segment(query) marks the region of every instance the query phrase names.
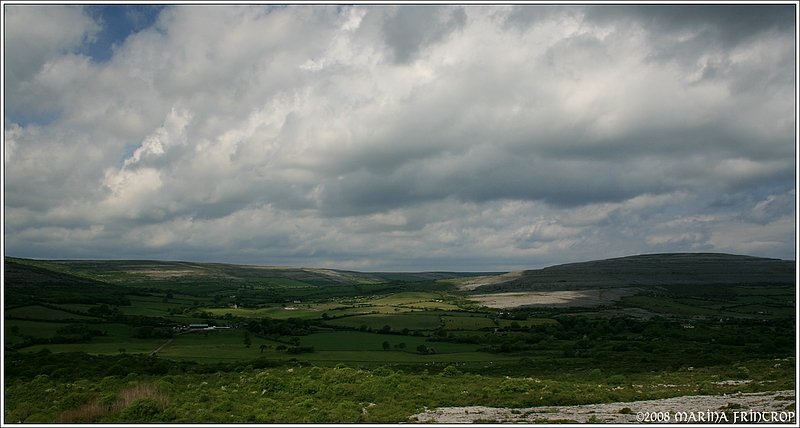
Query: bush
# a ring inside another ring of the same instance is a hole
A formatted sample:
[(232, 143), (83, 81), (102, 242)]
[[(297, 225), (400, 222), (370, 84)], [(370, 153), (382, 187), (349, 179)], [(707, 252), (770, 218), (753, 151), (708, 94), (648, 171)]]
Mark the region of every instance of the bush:
[(294, 346), (287, 349), (287, 353), (291, 354), (312, 353), (314, 352), (315, 348), (312, 346)]
[(272, 376), (265, 376), (263, 380), (261, 381), (262, 395), (268, 393), (274, 393), (283, 390), (286, 386), (286, 381), (278, 377)]
[(141, 423), (142, 422), (153, 422), (162, 421), (162, 410), (159, 403), (155, 400), (150, 398), (142, 398), (135, 401), (129, 406), (123, 410), (120, 416), (120, 421), (127, 422)]
[(444, 368), (442, 372), (442, 376), (453, 377), (461, 375), (462, 373), (460, 370), (455, 367), (451, 365), (448, 365), (448, 366)]
[(502, 381), (499, 388), (500, 392), (511, 393), (523, 393), (529, 390), (530, 385), (525, 379), (513, 378), (507, 378)]
[(614, 375), (613, 375), (608, 378), (607, 383), (611, 385), (619, 385), (626, 384), (627, 380), (625, 376), (618, 374)]

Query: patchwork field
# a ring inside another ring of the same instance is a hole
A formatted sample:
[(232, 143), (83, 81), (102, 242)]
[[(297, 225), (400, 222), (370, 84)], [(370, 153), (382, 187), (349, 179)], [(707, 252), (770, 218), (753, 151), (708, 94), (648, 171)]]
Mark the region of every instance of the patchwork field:
[[(264, 422), (485, 422), (630, 421), (629, 412), (611, 414), (616, 405), (649, 409), (649, 400), (687, 396), (769, 392), (787, 410), (794, 409), (795, 397), (785, 392), (795, 388), (796, 362), (795, 284), (773, 271), (787, 267), (767, 259), (763, 276), (737, 268), (744, 280), (739, 283), (672, 283), (656, 276), (651, 284), (641, 283), (643, 267), (627, 260), (611, 262), (633, 272), (627, 280), (612, 269), (598, 269), (596, 281), (589, 268), (605, 266), (599, 262), (531, 274), (527, 271), (503, 275), (439, 273), (362, 273), (327, 270), (140, 261), (53, 261), (5, 259), (4, 320), (6, 378), (5, 419), (24, 422)], [(698, 265), (714, 266), (712, 278), (733, 281), (717, 264), (727, 258), (700, 255)], [(666, 266), (687, 258), (662, 256)], [(561, 272), (568, 286), (562, 286), (554, 272)], [(498, 275), (509, 287), (499, 288)], [(524, 283), (536, 278), (552, 282)], [(750, 270), (759, 264), (747, 258)], [(654, 258), (634, 259), (642, 264)], [(613, 273), (617, 286), (606, 275)]]

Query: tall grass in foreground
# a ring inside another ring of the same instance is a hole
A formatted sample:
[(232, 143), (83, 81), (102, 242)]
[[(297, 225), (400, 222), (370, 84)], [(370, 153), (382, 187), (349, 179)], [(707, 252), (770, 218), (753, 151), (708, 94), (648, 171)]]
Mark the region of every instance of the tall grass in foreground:
[(77, 408), (63, 411), (58, 418), (58, 423), (95, 422), (109, 415), (121, 414), (122, 418), (135, 422), (141, 422), (149, 420), (169, 404), (169, 400), (166, 394), (158, 390), (156, 386), (150, 383), (145, 383), (121, 390), (118, 394), (102, 397)]

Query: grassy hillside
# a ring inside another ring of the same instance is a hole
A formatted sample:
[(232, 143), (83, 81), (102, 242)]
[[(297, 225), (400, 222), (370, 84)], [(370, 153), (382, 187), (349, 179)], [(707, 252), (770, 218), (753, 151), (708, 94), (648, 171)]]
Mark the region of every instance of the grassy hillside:
[[(432, 272), (406, 273), (367, 273), (329, 269), (239, 265), (216, 263), (198, 263), (174, 261), (118, 260), (36, 260), (5, 257), (6, 282), (10, 286), (6, 296), (7, 304), (29, 303), (42, 300), (40, 294), (45, 292), (44, 300), (52, 300), (53, 293), (72, 295), (56, 301), (76, 303), (89, 302), (110, 302), (97, 294), (108, 293), (112, 295), (153, 292), (179, 293), (199, 299), (215, 298), (218, 304), (232, 303), (254, 305), (269, 302), (320, 300), (336, 297), (384, 294), (418, 289), (453, 288), (449, 284), (440, 280), (479, 275), (472, 273)], [(79, 298), (78, 294), (85, 294), (88, 298)]]
[(60, 302), (89, 303), (93, 304), (100, 303), (121, 304), (125, 300), (124, 295), (129, 291), (125, 287), (115, 286), (88, 277), (75, 275), (57, 267), (47, 264), (20, 259), (6, 258), (4, 268), (5, 281), (4, 286), (4, 306), (7, 308), (39, 301), (43, 301), (56, 303)]
[(240, 282), (273, 280), (287, 284), (304, 285), (309, 286), (371, 284), (391, 282), (416, 282), (484, 275), (480, 273), (434, 272), (363, 272), (317, 268), (242, 265), (218, 263), (199, 263), (175, 261), (123, 260), (36, 260), (5, 257), (6, 264), (23, 265), (29, 267), (30, 275), (35, 270), (64, 274), (74, 277), (97, 281), (130, 285), (172, 282)]
[(514, 279), (498, 278), (498, 282), (477, 287), (476, 292), (566, 290), (576, 290), (594, 288), (657, 286), (726, 284), (731, 285), (758, 284), (793, 285), (795, 281), (795, 261), (716, 253), (669, 253), (667, 254), (651, 254), (559, 265), (536, 270), (527, 270)]

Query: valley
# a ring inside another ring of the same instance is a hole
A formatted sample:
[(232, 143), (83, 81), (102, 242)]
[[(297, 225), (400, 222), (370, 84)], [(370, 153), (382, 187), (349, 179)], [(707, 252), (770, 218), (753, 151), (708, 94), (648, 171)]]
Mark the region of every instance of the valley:
[[(418, 416), (437, 409), (477, 406), (514, 409), (669, 399), (682, 396), (763, 393), (796, 389), (796, 295), (794, 262), (743, 256), (698, 253), (648, 255), (572, 264), (520, 272), (474, 272), (368, 273), (325, 269), (153, 261), (69, 261), (5, 258), (4, 323), (5, 417), (7, 421), (48, 423), (59, 422), (262, 422), (267, 423), (448, 421)], [(794, 396), (780, 402), (785, 411), (794, 411)]]

